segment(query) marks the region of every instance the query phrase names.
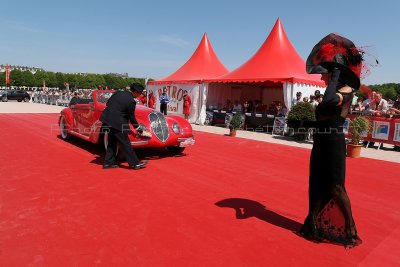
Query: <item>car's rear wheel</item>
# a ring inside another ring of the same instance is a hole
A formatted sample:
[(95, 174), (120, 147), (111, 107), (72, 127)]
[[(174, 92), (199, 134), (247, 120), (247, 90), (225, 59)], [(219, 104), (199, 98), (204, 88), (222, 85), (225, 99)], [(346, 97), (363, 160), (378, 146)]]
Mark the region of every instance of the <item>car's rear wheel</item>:
[(167, 149), (170, 154), (177, 155), (183, 153), (183, 152), (185, 149), (185, 147), (173, 146), (168, 146)]
[(25, 97), (24, 100), (24, 102), (29, 102), (30, 98), (29, 100), (29, 97)]
[(67, 125), (64, 117), (63, 116), (60, 120), (59, 127), (60, 125), (60, 133), (63, 140), (69, 140), (71, 136), (68, 132), (67, 129)]

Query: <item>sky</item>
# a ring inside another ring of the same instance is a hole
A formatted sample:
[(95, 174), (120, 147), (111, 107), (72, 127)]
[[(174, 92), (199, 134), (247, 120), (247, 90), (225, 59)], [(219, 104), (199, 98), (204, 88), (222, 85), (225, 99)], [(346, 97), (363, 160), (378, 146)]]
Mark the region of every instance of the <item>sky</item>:
[(38, 1), (0, 0), (0, 64), (19, 65), (42, 68), (47, 71), (77, 73), (127, 73), (132, 77), (145, 77), (160, 79), (173, 73), (188, 60), (195, 50), (205, 31), (220, 61), (230, 70), (234, 70), (251, 58), (264, 42), (279, 17), (289, 39), (301, 57), (305, 60), (313, 47), (320, 39), (332, 32), (340, 34), (352, 40), (357, 46), (364, 47), (380, 62), (379, 67), (371, 67), (371, 74), (361, 81), (365, 84), (400, 83), (400, 21), (398, 13), (400, 9), (400, 1), (381, 0), (377, 1), (322, 1), (256, 0), (239, 1), (233, 0), (173, 1), (138, 1), (108, 0), (87, 1), (83, 0), (53, 1), (46, 0)]

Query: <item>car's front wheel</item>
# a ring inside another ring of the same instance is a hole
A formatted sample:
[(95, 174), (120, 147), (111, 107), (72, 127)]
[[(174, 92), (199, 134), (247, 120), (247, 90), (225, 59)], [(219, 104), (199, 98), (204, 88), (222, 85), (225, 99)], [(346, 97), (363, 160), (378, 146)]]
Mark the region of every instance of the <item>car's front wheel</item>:
[(60, 120), (59, 127), (60, 125), (60, 133), (63, 140), (69, 140), (71, 136), (68, 132), (67, 129), (67, 127), (66, 122), (64, 117), (63, 116)]
[(185, 147), (173, 146), (168, 146), (167, 148), (168, 152), (174, 155), (177, 155), (183, 153), (183, 152), (185, 149)]
[(24, 102), (29, 102), (30, 98), (29, 100), (29, 97), (25, 97), (24, 100)]

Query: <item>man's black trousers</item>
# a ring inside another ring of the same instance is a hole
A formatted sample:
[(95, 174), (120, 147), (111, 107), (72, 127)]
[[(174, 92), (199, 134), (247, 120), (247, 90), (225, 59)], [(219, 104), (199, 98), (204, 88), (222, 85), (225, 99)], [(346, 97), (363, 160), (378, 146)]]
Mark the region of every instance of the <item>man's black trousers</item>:
[(117, 144), (119, 143), (123, 153), (124, 153), (128, 163), (131, 166), (135, 166), (140, 162), (136, 154), (131, 145), (131, 143), (128, 137), (128, 133), (119, 131), (109, 126), (108, 144), (106, 152), (105, 157), (104, 165), (112, 165), (116, 164), (116, 160)]
[(167, 104), (165, 103), (161, 103), (160, 106), (160, 112), (164, 114), (165, 115), (167, 115)]

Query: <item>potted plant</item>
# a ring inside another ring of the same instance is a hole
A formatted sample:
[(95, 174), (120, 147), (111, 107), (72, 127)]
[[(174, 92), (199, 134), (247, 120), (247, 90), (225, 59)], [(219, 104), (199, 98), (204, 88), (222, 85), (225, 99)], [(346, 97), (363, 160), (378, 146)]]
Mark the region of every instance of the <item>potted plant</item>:
[(362, 144), (362, 142), (361, 144), (362, 136), (369, 133), (370, 129), (370, 122), (366, 117), (358, 116), (351, 121), (349, 125), (349, 133), (351, 137), (351, 140), (349, 144), (347, 144), (347, 155), (348, 157), (359, 158), (360, 156)]
[(300, 102), (292, 106), (288, 114), (287, 121), (288, 127), (294, 131), (294, 137), (299, 140), (305, 140), (309, 130), (313, 125), (316, 120), (315, 113), (315, 108), (309, 103), (304, 102)]
[(230, 136), (235, 137), (236, 135), (236, 130), (240, 128), (242, 125), (242, 119), (241, 112), (239, 111), (237, 111), (233, 116), (229, 123), (230, 135)]

